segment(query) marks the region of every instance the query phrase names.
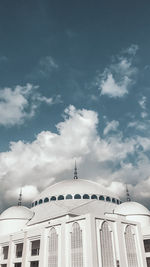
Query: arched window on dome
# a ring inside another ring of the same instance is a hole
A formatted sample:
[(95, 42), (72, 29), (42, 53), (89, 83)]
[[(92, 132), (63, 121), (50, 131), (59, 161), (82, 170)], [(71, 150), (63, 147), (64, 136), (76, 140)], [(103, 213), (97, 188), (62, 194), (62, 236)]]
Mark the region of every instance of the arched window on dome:
[(48, 267), (58, 267), (58, 235), (54, 227), (53, 226), (50, 230), (49, 235), (49, 241), (48, 256)]
[(54, 196), (53, 195), (50, 199), (50, 201), (56, 201), (56, 197)]
[(82, 234), (82, 230), (80, 229), (80, 225), (76, 222), (74, 223), (73, 223), (71, 235), (71, 267), (83, 267), (83, 247)]
[(43, 200), (41, 198), (39, 201), (39, 204), (42, 204), (43, 202)]
[(100, 195), (102, 196), (99, 196), (99, 200), (103, 200), (104, 201), (105, 200), (104, 196)]
[(90, 199), (90, 196), (88, 194), (84, 194), (83, 197), (83, 199)]
[(70, 194), (69, 193), (66, 197), (66, 199), (72, 199), (72, 195)]
[(114, 267), (116, 266), (115, 261), (115, 256), (114, 258), (115, 253), (114, 253), (112, 237), (112, 232), (107, 222), (103, 222), (103, 223), (100, 230), (100, 236), (101, 254), (102, 266), (105, 267)]
[(115, 203), (116, 203), (116, 202), (115, 198), (112, 198), (112, 202)]
[(91, 199), (97, 199), (97, 195), (93, 194), (91, 197)]
[(49, 202), (49, 198), (47, 197), (44, 199), (44, 203)]
[(58, 200), (64, 200), (64, 196), (63, 195), (59, 195), (58, 198)]
[(132, 228), (129, 224), (126, 228), (125, 233), (125, 238), (126, 252), (128, 264), (128, 267), (138, 267), (138, 263), (137, 256), (136, 247), (134, 233), (132, 233)]
[(32, 204), (32, 207), (34, 207), (34, 201)]
[(75, 194), (74, 199), (81, 199), (81, 195), (79, 194)]
[(37, 200), (36, 202), (35, 200), (35, 207), (38, 203)]
[(117, 198), (117, 203), (119, 206), (120, 203), (118, 199)]
[(106, 197), (106, 201), (109, 202), (111, 201), (110, 197)]

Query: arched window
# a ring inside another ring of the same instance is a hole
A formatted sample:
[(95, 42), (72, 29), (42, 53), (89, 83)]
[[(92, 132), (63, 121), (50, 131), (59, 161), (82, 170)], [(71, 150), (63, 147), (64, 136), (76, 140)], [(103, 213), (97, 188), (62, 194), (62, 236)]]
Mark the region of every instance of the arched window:
[(107, 222), (104, 222), (102, 225), (100, 232), (101, 251), (102, 265), (102, 267), (115, 267), (115, 261), (113, 247), (112, 237), (112, 233), (109, 228), (109, 226)]
[(136, 247), (134, 235), (132, 232), (132, 228), (129, 224), (126, 228), (125, 235), (126, 252), (127, 255), (128, 267), (138, 267), (137, 255), (136, 251)]
[(84, 194), (83, 197), (83, 199), (89, 199), (90, 198), (88, 194)]
[(49, 236), (49, 244), (48, 259), (48, 267), (58, 267), (58, 236), (54, 227), (52, 228), (51, 228)]
[(110, 202), (111, 201), (110, 197), (106, 197), (106, 201)]
[(34, 207), (34, 201), (32, 204), (32, 207)]
[(99, 196), (99, 200), (103, 200), (104, 202), (104, 196), (100, 195), (102, 196)]
[(119, 206), (119, 200), (117, 198), (117, 203)]
[(91, 199), (97, 199), (97, 195), (93, 194), (91, 197)]
[(69, 193), (66, 197), (66, 199), (72, 199), (72, 195), (70, 194)]
[(74, 199), (81, 199), (81, 195), (80, 194), (76, 194), (74, 197)]
[(80, 228), (79, 224), (76, 222), (75, 222), (72, 227), (71, 240), (71, 267), (83, 267), (83, 247), (82, 234), (82, 230)]
[(58, 198), (58, 200), (64, 200), (64, 196), (63, 195), (59, 195)]
[(116, 202), (115, 199), (116, 198), (112, 198), (112, 202), (115, 203)]
[(53, 195), (50, 199), (50, 201), (56, 201), (56, 197), (54, 196)]
[(35, 207), (37, 205), (37, 201), (35, 201)]
[(42, 204), (43, 202), (43, 200), (41, 198), (39, 201), (39, 204)]
[(44, 203), (49, 202), (49, 198), (46, 197), (44, 200)]

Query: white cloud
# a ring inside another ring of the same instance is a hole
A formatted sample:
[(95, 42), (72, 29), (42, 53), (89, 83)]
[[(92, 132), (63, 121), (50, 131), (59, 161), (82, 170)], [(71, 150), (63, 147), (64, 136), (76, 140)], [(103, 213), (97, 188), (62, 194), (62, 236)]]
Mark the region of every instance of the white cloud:
[(50, 105), (55, 104), (62, 103), (61, 96), (62, 95), (57, 95), (53, 97), (48, 98), (44, 96), (42, 96), (39, 94), (36, 95), (36, 100), (40, 101), (38, 102), (43, 102)]
[[(0, 197), (1, 203), (7, 203), (7, 196), (16, 201), (19, 189), (21, 186), (23, 189), (24, 200), (31, 201), (31, 198), (50, 183), (64, 179), (72, 179), (74, 163), (75, 157), (79, 168), (79, 177), (88, 179), (96, 180), (102, 183), (108, 188), (114, 192), (118, 189), (120, 194), (124, 196), (124, 182), (132, 185), (133, 191), (138, 190), (138, 184), (140, 184), (142, 179), (149, 177), (150, 169), (150, 161), (147, 155), (150, 150), (150, 139), (139, 136), (132, 138), (124, 138), (122, 133), (118, 132), (114, 135), (105, 135), (104, 138), (100, 137), (97, 130), (98, 122), (98, 116), (96, 112), (84, 109), (78, 110), (73, 106), (69, 106), (65, 111), (63, 116), (64, 120), (56, 125), (57, 129), (57, 133), (46, 131), (39, 133), (34, 141), (30, 143), (26, 143), (22, 141), (14, 142), (10, 143), (10, 150), (7, 152), (0, 153)], [(143, 185), (139, 188), (144, 188), (139, 197), (145, 202), (145, 196), (150, 188)], [(128, 156), (136, 158), (134, 162), (128, 164)]]
[[(35, 89), (34, 85), (28, 84), (24, 87), (20, 86), (16, 86), (14, 89), (10, 88), (5, 88), (0, 90), (0, 124), (3, 125), (11, 125), (18, 124), (22, 123), (25, 118), (33, 116), (34, 112), (34, 106), (29, 106), (28, 98), (31, 93), (31, 91)], [(30, 109), (27, 111), (28, 107)]]
[(140, 108), (141, 106), (142, 111), (141, 114), (141, 118), (143, 118), (143, 119), (149, 116), (148, 115), (148, 114), (146, 110), (146, 106), (147, 98), (145, 96), (141, 96), (143, 97), (139, 100), (139, 103), (138, 101)]
[(139, 48), (138, 45), (134, 44), (133, 43), (130, 47), (124, 50), (123, 49), (123, 53), (127, 53), (133, 56), (135, 56)]
[[(31, 201), (37, 196), (39, 192), (36, 186), (32, 185), (26, 185), (21, 188), (22, 190), (22, 197), (23, 195), (22, 201), (27, 202)], [(19, 197), (20, 192), (20, 188), (12, 188), (8, 190), (5, 193), (5, 199), (7, 202), (8, 198), (10, 203), (12, 200), (17, 202), (17, 201)]]
[(109, 95), (111, 97), (121, 97), (125, 95), (125, 93), (126, 95), (128, 91), (127, 89), (129, 83), (130, 85), (130, 81), (127, 76), (123, 82), (122, 80), (120, 84), (119, 84), (116, 82), (112, 74), (113, 73), (104, 73), (103, 76), (101, 83), (101, 95)]
[(40, 102), (44, 102), (47, 104), (53, 104), (57, 103), (62, 100), (61, 99), (59, 95), (53, 98), (48, 98), (44, 96), (43, 96), (36, 90), (40, 87), (28, 83), (27, 85), (23, 86), (18, 85), (14, 88), (6, 88), (0, 89), (0, 125), (7, 126), (12, 126), (16, 124), (20, 124), (24, 122), (25, 119), (33, 117), (35, 115), (35, 111), (37, 108)]
[(135, 79), (134, 79), (137, 72), (137, 68), (133, 65), (133, 59), (136, 54), (137, 50), (138, 47), (135, 45), (133, 45), (126, 50), (125, 50), (119, 55), (115, 57), (109, 67), (105, 68), (104, 72), (98, 75), (97, 79), (96, 84), (101, 93), (101, 95), (106, 95), (113, 98), (123, 97), (124, 95), (128, 94), (129, 90), (134, 83), (135, 83)]
[(145, 110), (146, 108), (146, 102), (147, 98), (145, 96), (141, 96), (143, 97), (139, 100), (139, 104), (141, 108)]
[(107, 123), (106, 128), (105, 126), (103, 133), (105, 134), (103, 135), (107, 135), (110, 131), (116, 131), (117, 130), (119, 126), (119, 122), (114, 120), (112, 121)]
[(133, 122), (129, 122), (128, 125), (129, 128), (134, 128), (138, 130), (142, 131), (147, 129), (147, 124), (145, 122), (139, 121), (131, 121)]
[(143, 96), (142, 96), (138, 102), (139, 105), (141, 109), (140, 112), (140, 118), (141, 116), (142, 120), (135, 120), (135, 119), (133, 116), (132, 120), (133, 118), (134, 120), (129, 122), (128, 125), (129, 128), (135, 128), (137, 130), (144, 131), (149, 129), (149, 122), (150, 122), (148, 118), (147, 118), (148, 116), (146, 104), (147, 100), (147, 97)]

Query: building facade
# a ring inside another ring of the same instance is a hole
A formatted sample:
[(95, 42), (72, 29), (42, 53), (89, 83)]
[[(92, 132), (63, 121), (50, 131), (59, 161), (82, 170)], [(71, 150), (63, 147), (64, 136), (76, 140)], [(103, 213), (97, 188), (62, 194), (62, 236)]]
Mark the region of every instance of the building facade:
[(127, 202), (121, 203), (119, 198), (98, 184), (90, 181), (79, 179), (72, 180), (66, 180), (51, 186), (47, 188), (34, 200), (30, 209), (24, 206), (14, 206), (9, 208), (2, 213), (0, 217), (0, 266), (3, 267), (143, 267), (150, 266), (150, 211), (142, 205), (136, 202)]

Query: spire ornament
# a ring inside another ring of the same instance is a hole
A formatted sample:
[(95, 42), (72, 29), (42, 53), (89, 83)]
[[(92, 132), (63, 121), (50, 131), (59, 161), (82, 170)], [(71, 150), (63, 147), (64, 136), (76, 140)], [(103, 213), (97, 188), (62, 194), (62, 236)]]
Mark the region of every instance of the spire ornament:
[(126, 198), (129, 203), (131, 200), (128, 188), (127, 183), (126, 186)]
[(74, 179), (78, 179), (77, 169), (76, 162), (75, 160), (75, 162), (74, 175)]
[(21, 206), (22, 204), (22, 187), (20, 190), (18, 201), (18, 206)]

